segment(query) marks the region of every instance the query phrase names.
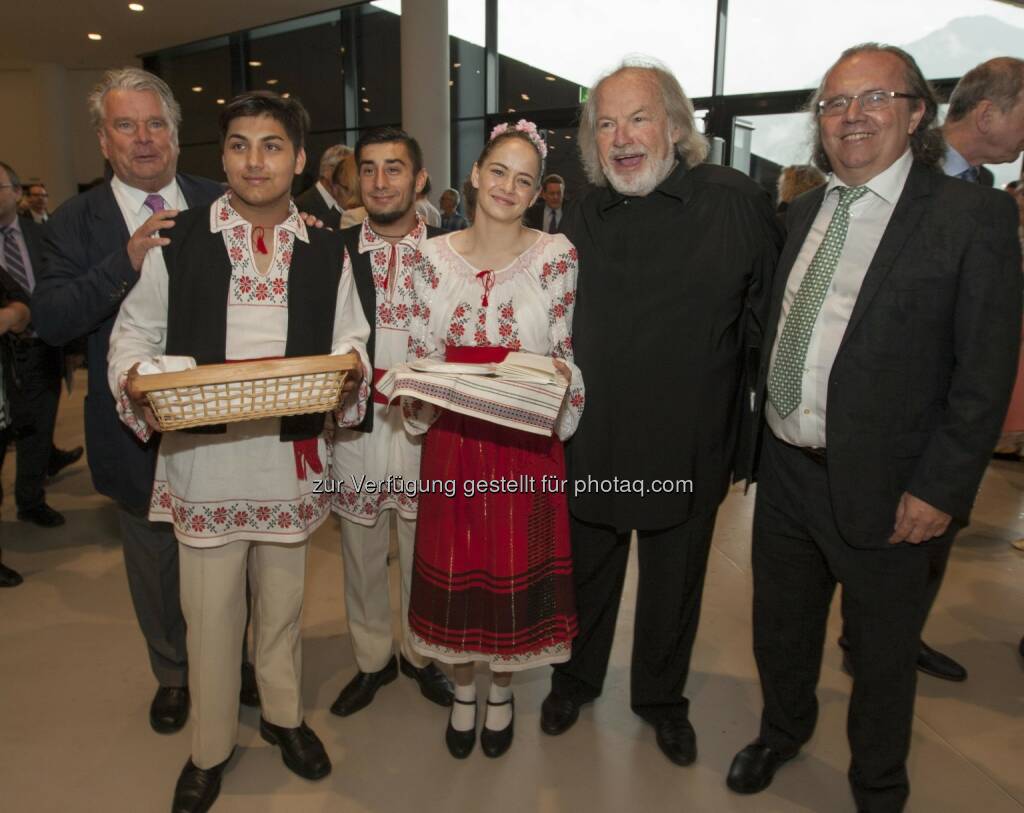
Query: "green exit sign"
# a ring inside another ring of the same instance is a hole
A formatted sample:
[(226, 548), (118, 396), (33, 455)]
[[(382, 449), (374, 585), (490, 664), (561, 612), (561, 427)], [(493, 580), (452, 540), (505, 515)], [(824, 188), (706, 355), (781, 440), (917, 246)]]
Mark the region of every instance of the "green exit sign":
[(579, 101), (581, 104), (586, 102), (589, 96), (590, 90), (588, 87), (584, 87), (580, 86), (579, 89)]

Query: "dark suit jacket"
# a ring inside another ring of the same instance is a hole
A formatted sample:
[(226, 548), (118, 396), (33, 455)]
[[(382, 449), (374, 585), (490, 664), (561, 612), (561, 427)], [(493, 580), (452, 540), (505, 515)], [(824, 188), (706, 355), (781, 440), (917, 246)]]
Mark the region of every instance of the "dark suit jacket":
[(300, 212), (311, 214), (323, 221), (324, 225), (336, 230), (340, 228), (341, 213), (336, 209), (330, 208), (324, 201), (315, 183), (314, 185), (294, 199), (295, 204)]
[[(142, 444), (119, 419), (107, 382), (107, 355), (110, 333), (122, 301), (140, 277), (131, 266), (126, 249), (130, 234), (108, 181), (65, 202), (50, 219), (45, 240), (45, 260), (42, 274), (37, 274), (37, 282), (31, 304), (34, 329), (49, 344), (61, 345), (82, 336), (87, 336), (88, 389), (85, 406), (85, 430), (89, 465), (96, 490), (128, 507), (142, 509), (147, 506), (152, 485), (157, 443)], [(222, 194), (222, 187), (210, 180), (178, 174), (177, 181), (190, 207), (208, 204)]]
[[(545, 226), (543, 219), (546, 205), (542, 198), (536, 203), (527, 209), (523, 219), (524, 223), (527, 227), (545, 231)], [(563, 201), (562, 210), (562, 215), (556, 232), (561, 234), (571, 205), (568, 201)]]
[[(966, 524), (979, 483), (1000, 431), (1016, 374), (1021, 325), (1021, 253), (1016, 231), (1017, 213), (1011, 197), (949, 176), (915, 163), (863, 282), (852, 315), (831, 370), (828, 387), (826, 445), (832, 508), (840, 531), (851, 547), (886, 548), (900, 497), (905, 490)], [(756, 396), (757, 409), (764, 409), (767, 373), (788, 276), (824, 197), (824, 186), (793, 200), (787, 213), (788, 237), (776, 274)]]

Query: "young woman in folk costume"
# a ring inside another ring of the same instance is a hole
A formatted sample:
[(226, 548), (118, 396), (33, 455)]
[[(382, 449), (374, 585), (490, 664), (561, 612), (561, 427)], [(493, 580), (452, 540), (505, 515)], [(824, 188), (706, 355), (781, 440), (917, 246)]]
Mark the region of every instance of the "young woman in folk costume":
[[(421, 493), (409, 618), (413, 646), (425, 655), (454, 665), (455, 699), (445, 736), (451, 755), (462, 758), (472, 751), (476, 734), (475, 662), (488, 663), (492, 675), (480, 743), (486, 755), (496, 757), (508, 750), (514, 732), (511, 672), (568, 660), (577, 625), (573, 592), (567, 499), (561, 490), (540, 485), (565, 482), (562, 442), (574, 432), (583, 410), (583, 380), (573, 361), (571, 334), (577, 270), (577, 251), (563, 235), (542, 233), (522, 226), (523, 213), (537, 198), (547, 148), (533, 124), (522, 120), (516, 126), (498, 125), (473, 168), (471, 182), (477, 193), (476, 215), (471, 228), (426, 241), (414, 278), (415, 301), (410, 339), (410, 358), (437, 357), (456, 362), (498, 362), (513, 350), (549, 355), (570, 385), (551, 437), (531, 434), (414, 402), (405, 403), (409, 431), (427, 431), (420, 478), (456, 481), (458, 491), (453, 499), (441, 493)], [(530, 475), (536, 487), (524, 493), (481, 493), (467, 488), (471, 481), (512, 479)]]

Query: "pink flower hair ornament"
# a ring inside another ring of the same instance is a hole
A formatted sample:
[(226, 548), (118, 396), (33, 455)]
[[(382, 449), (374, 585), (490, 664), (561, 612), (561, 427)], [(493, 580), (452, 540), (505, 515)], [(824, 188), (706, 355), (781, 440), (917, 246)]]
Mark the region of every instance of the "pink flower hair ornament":
[(508, 132), (519, 132), (525, 134), (535, 146), (542, 158), (546, 158), (548, 149), (545, 141), (539, 132), (536, 124), (525, 119), (521, 119), (513, 125), (506, 123), (502, 123), (495, 126), (492, 130), (488, 140), (491, 141), (497, 137)]

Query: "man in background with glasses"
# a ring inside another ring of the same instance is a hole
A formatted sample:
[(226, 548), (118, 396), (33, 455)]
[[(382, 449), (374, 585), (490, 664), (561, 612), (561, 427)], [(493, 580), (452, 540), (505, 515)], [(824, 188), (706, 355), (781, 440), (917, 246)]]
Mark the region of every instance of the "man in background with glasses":
[(930, 604), (932, 579), (944, 569), (955, 533), (965, 524), (1002, 422), (1016, 370), (1021, 320), (1021, 261), (1013, 202), (1006, 196), (944, 175), (937, 169), (945, 150), (936, 119), (937, 100), (911, 56), (898, 48), (869, 44), (848, 49), (826, 75), (812, 102), (816, 117), (814, 162), (831, 176), (827, 185), (793, 202), (787, 214), (788, 238), (776, 276), (756, 398), (766, 418), (760, 454), (752, 549), (754, 649), (765, 699), (759, 737), (735, 757), (727, 781), (733, 791), (755, 794), (769, 785), (779, 765), (795, 756), (814, 731), (818, 709), (815, 695), (829, 610), (836, 584), (842, 584), (842, 609), (854, 677), (847, 728), (853, 758), (848, 776), (860, 812), (902, 811), (909, 794), (907, 769), (921, 632)]

